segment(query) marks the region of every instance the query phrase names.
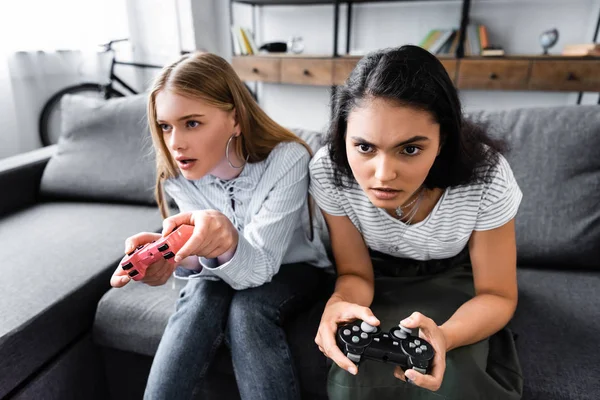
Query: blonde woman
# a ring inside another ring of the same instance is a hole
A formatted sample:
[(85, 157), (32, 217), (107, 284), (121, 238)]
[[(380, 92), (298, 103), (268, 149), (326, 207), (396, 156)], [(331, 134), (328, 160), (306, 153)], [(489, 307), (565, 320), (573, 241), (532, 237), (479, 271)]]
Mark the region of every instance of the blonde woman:
[[(308, 166), (311, 156), (309, 147), (292, 133), (278, 125), (261, 110), (229, 64), (217, 55), (202, 53), (187, 57), (165, 68), (155, 82), (149, 98), (148, 117), (157, 158), (156, 198), (164, 218), (163, 234), (168, 234), (177, 226), (187, 224), (194, 225), (194, 234), (175, 256), (177, 268), (166, 262), (158, 262), (149, 267), (143, 282), (149, 285), (163, 285), (173, 273), (188, 280), (162, 338), (151, 369), (144, 399), (189, 399), (201, 389), (207, 370), (218, 347), (225, 341), (230, 348), (238, 388), (243, 399), (300, 399), (300, 388), (282, 323), (290, 314), (310, 305), (323, 269), (330, 264), (318, 235), (313, 235), (308, 198)], [(126, 240), (126, 253), (161, 236), (153, 233), (141, 233)], [(119, 266), (110, 282), (116, 288), (124, 285), (131, 279)], [(179, 214), (168, 217), (163, 188), (181, 210)]]

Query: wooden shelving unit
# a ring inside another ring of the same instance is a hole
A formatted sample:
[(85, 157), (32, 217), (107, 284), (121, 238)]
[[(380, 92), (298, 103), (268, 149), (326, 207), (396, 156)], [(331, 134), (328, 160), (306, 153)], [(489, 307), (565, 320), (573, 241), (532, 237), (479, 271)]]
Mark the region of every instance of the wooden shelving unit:
[[(600, 92), (600, 57), (563, 57), (559, 56), (521, 55), (498, 57), (464, 57), (464, 41), (462, 39), (454, 57), (439, 57), (458, 89), (481, 90), (550, 91), (579, 92), (578, 105), (581, 101), (583, 92)], [(350, 52), (352, 9), (352, 5), (357, 3), (414, 2), (425, 2), (429, 0), (230, 0), (230, 4), (241, 3), (257, 6), (280, 5), (334, 5), (333, 38), (333, 54), (317, 56), (306, 55), (270, 54), (254, 56), (233, 56), (233, 66), (243, 80), (250, 81), (289, 84), (331, 86), (334, 94), (336, 85), (342, 85), (360, 58), (340, 55), (338, 49), (339, 5), (344, 4), (348, 6), (346, 29), (346, 54)], [(469, 21), (471, 0), (461, 0), (462, 11), (460, 23), (459, 36), (464, 39), (466, 27)], [(600, 15), (596, 27), (593, 41), (596, 41), (600, 27)]]
[[(492, 58), (485, 57), (439, 58), (458, 89), (483, 90), (553, 91), (600, 92), (600, 57), (515, 56)], [(233, 58), (232, 63), (241, 80), (288, 84), (327, 86), (343, 84), (360, 57), (292, 56), (268, 56), (238, 56)]]

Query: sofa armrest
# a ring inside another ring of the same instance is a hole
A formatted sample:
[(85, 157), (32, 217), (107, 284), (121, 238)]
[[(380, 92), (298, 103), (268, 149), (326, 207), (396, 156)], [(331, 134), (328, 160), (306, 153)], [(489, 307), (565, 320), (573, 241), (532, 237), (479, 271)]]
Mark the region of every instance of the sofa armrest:
[(37, 201), (39, 188), (42, 174), (47, 163), (56, 150), (56, 145), (53, 145), (0, 160), (0, 186), (2, 195), (0, 195), (0, 215), (5, 215), (33, 204)]

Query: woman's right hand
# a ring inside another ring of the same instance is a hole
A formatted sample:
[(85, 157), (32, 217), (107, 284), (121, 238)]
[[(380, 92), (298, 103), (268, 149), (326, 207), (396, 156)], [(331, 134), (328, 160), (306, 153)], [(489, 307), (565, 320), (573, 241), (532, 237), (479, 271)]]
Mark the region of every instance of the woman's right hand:
[(356, 364), (347, 358), (339, 348), (336, 342), (336, 337), (338, 324), (360, 319), (373, 326), (377, 326), (381, 323), (373, 314), (369, 308), (344, 301), (334, 294), (325, 307), (315, 341), (321, 351), (341, 368), (348, 371), (354, 375), (358, 372)]
[[(167, 262), (169, 261), (162, 259), (150, 265), (147, 269), (144, 278), (140, 281), (152, 286), (158, 286), (164, 284), (170, 277), (175, 267), (175, 264)], [(159, 239), (163, 236), (158, 233), (142, 232), (126, 239), (125, 244), (125, 254), (129, 253), (137, 247)], [(121, 268), (121, 262), (113, 274), (110, 281), (111, 286), (118, 288), (125, 286), (131, 279), (126, 271)]]

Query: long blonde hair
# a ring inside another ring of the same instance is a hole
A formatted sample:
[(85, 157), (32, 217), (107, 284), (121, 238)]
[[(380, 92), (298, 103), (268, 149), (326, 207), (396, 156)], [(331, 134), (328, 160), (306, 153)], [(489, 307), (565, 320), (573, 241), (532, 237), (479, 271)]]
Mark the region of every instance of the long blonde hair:
[(148, 122), (156, 155), (156, 176), (155, 197), (163, 219), (168, 216), (168, 207), (165, 201), (163, 186), (165, 180), (179, 175), (179, 171), (164, 141), (161, 129), (157, 121), (156, 104), (156, 95), (162, 90), (168, 90), (186, 97), (200, 99), (224, 111), (235, 110), (238, 123), (241, 129), (241, 140), (235, 141), (235, 150), (242, 159), (248, 158), (249, 164), (265, 160), (273, 149), (281, 142), (297, 142), (303, 145), (312, 156), (311, 148), (293, 133), (275, 122), (260, 108), (228, 62), (215, 54), (207, 53), (196, 53), (184, 57), (178, 61), (164, 68), (154, 82), (148, 101)]

